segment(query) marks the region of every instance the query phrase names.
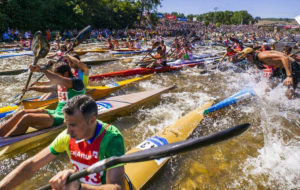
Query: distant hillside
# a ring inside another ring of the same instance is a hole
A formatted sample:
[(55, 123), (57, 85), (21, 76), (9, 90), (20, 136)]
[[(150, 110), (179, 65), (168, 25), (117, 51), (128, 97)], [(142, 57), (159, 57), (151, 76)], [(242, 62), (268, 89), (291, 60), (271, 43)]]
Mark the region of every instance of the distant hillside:
[(273, 24), (278, 25), (276, 24), (289, 25), (297, 25), (297, 21), (296, 23), (295, 19), (283, 18), (263, 18), (261, 19), (260, 19), (258, 23), (255, 24), (258, 25), (268, 25)]

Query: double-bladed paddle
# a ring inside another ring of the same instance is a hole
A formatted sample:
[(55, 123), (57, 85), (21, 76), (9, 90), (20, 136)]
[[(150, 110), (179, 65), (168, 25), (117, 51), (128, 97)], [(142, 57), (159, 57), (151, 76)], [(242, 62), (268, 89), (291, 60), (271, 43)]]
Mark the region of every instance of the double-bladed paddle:
[(138, 61), (140, 62), (135, 65), (142, 64), (143, 61), (148, 55), (149, 54), (156, 48), (160, 45), (160, 41), (159, 43), (158, 41), (154, 43), (149, 51), (149, 53), (144, 56), (142, 60)]
[[(149, 149), (128, 154), (118, 157), (112, 157), (99, 161), (91, 166), (84, 170), (71, 175), (68, 179), (66, 183), (69, 183), (91, 174), (99, 172), (110, 168), (117, 165), (135, 162), (140, 162), (167, 157), (193, 150), (211, 145), (231, 138), (239, 135), (246, 131), (250, 127), (249, 123), (244, 124), (229, 128), (213, 134), (211, 135), (193, 139), (183, 141)], [(52, 188), (49, 184), (38, 189), (39, 190), (47, 190)]]
[[(66, 53), (66, 54), (73, 50), (73, 49), (81, 43), (86, 39), (87, 39), (90, 34), (91, 27), (90, 25), (84, 28), (84, 29), (80, 31), (73, 41), (73, 43), (72, 48), (69, 49)], [(44, 74), (43, 74), (39, 76), (36, 81), (35, 81), (29, 86), (31, 87), (42, 78), (43, 78)], [(12, 98), (12, 100), (17, 98), (17, 97), (21, 95), (19, 94)], [(29, 88), (28, 87), (29, 81), (28, 82), (27, 80), (28, 84), (26, 83), (25, 89)], [(37, 50), (34, 50), (32, 49), (34, 53), (36, 56), (35, 52), (37, 52)], [(21, 98), (20, 98), (17, 104), (19, 104), (21, 99)], [(24, 92), (22, 95), (21, 93), (22, 97), (26, 93)], [(49, 45), (49, 44), (45, 38), (44, 39)], [(32, 44), (34, 44), (34, 39)], [(32, 75), (32, 72), (29, 73)], [(45, 57), (47, 54), (44, 55), (44, 56)], [(35, 48), (36, 46), (36, 45), (34, 46)], [(35, 62), (34, 66), (36, 64)], [(33, 47), (33, 45), (31, 46)], [(50, 49), (50, 46), (49, 47)], [(49, 49), (48, 50), (49, 52)]]
[[(48, 53), (50, 49), (50, 46), (48, 42), (44, 36), (43, 36), (41, 31), (37, 31), (34, 35), (32, 42), (31, 48), (33, 52), (35, 57), (34, 56), (34, 61), (32, 65), (36, 65), (38, 61), (40, 58), (44, 58)], [(34, 72), (30, 71), (27, 81), (25, 85), (25, 89), (27, 89), (33, 73)], [(21, 95), (18, 100), (18, 105), (22, 100), (23, 96), (25, 95), (26, 91), (24, 91)]]

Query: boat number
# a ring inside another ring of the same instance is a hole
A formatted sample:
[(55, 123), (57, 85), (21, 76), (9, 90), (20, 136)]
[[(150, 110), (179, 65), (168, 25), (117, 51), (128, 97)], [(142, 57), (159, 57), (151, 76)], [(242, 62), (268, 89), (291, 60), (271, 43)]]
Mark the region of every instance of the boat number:
[(105, 86), (112, 88), (117, 87), (120, 85), (117, 83), (112, 83)]
[[(165, 138), (159, 137), (152, 137), (144, 141), (136, 147), (142, 150), (144, 150), (157, 147), (162, 146), (168, 144), (167, 140)], [(156, 159), (154, 160), (157, 164), (158, 165), (162, 164), (167, 158), (162, 158), (160, 159)]]
[(100, 113), (110, 109), (112, 108), (112, 105), (110, 103), (104, 102), (97, 102), (98, 110), (98, 114), (100, 114)]

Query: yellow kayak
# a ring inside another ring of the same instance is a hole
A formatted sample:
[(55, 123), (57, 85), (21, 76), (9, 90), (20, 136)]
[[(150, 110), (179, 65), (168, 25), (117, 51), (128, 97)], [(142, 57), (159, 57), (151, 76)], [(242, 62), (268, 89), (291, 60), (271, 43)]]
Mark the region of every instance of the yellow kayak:
[[(233, 104), (245, 99), (247, 99), (255, 95), (255, 92), (250, 88), (246, 88), (231, 96), (212, 106), (213, 102), (212, 101), (205, 104), (205, 105), (194, 110), (178, 120), (172, 125), (165, 128), (154, 136), (144, 141), (128, 152), (126, 154), (132, 153), (143, 150), (164, 145), (186, 140), (191, 134), (205, 115)], [(126, 181), (126, 189), (141, 189), (159, 170), (169, 159), (169, 157), (163, 158), (144, 162), (130, 163), (125, 165)]]
[(75, 50), (74, 53), (76, 53), (78, 55), (83, 55), (87, 53), (105, 53), (110, 51), (106, 49), (101, 49), (95, 48), (97, 49), (91, 49), (79, 50)]
[[(204, 111), (214, 103), (212, 101), (207, 103), (203, 106), (194, 110), (178, 120), (174, 124), (169, 126), (165, 128), (153, 137), (144, 141), (126, 153), (127, 154), (166, 144), (171, 143), (182, 141), (187, 139), (198, 125), (201, 120), (203, 119), (204, 115)], [(170, 158), (163, 158), (160, 159), (143, 162), (134, 163), (130, 163), (125, 165), (125, 172), (130, 181), (129, 183), (126, 179), (126, 189), (141, 189), (158, 171)]]
[[(105, 121), (108, 121), (117, 117), (125, 115), (134, 111), (141, 106), (154, 101), (159, 98), (161, 94), (171, 90), (174, 86), (169, 87), (157, 89), (158, 90), (149, 90), (141, 92), (118, 96), (107, 98), (103, 100), (96, 101), (98, 108), (98, 119)], [(14, 137), (9, 137), (5, 138), (0, 136), (0, 159), (6, 157), (10, 154), (13, 154), (16, 150), (20, 150), (23, 152), (38, 146), (49, 142), (55, 138), (55, 136), (65, 128), (64, 125), (53, 127), (37, 131), (31, 127), (26, 134)]]

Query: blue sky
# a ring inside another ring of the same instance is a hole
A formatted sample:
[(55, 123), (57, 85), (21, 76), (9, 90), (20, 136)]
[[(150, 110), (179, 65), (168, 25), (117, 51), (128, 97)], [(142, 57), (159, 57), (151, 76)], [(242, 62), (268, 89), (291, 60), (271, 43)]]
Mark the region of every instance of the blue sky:
[(240, 0), (162, 0), (162, 7), (158, 7), (158, 12), (166, 12), (170, 13), (173, 11), (186, 14), (184, 15), (193, 14), (200, 14), (208, 12), (213, 11), (215, 7), (218, 7), (218, 11), (223, 11), (228, 10), (233, 11), (246, 10), (254, 17), (258, 16), (263, 18), (267, 18), (271, 17), (276, 18), (294, 18), (295, 16), (300, 15), (300, 0)]

